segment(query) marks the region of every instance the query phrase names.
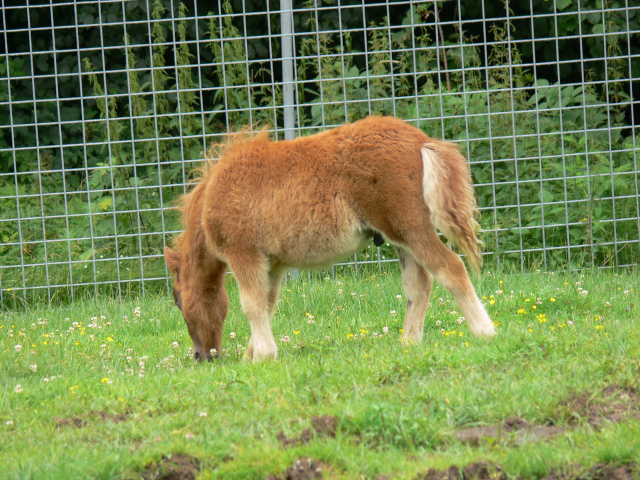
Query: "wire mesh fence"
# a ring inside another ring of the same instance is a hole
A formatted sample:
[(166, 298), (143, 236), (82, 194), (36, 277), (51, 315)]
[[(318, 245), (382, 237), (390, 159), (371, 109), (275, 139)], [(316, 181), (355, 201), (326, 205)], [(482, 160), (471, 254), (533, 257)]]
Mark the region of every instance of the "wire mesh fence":
[[(418, 126), (431, 136), (460, 143), (469, 160), (479, 202), (486, 263), (515, 265), (517, 269), (634, 266), (640, 257), (639, 143), (640, 90), (640, 7), (633, 1), (579, 0), (483, 2), (441, 1), (220, 1), (216, 2), (184, 1), (11, 2), (2, 1), (2, 55), (0, 59), (0, 304), (9, 309), (32, 299), (68, 301), (80, 295), (140, 293), (169, 287), (162, 251), (181, 226), (173, 205), (186, 190), (208, 144), (245, 124), (270, 125), (275, 139), (304, 135), (370, 115), (394, 115)], [(351, 260), (356, 263), (393, 261), (392, 246), (371, 246)]]

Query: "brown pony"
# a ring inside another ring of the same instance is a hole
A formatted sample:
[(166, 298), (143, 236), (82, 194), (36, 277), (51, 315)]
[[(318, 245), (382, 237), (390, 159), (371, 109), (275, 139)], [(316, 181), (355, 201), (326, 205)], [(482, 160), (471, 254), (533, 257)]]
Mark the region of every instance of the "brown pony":
[(277, 357), (277, 347), (271, 328), (271, 321), (283, 277), (289, 267), (314, 268), (326, 266), (360, 250), (372, 237), (379, 242), (382, 238), (397, 247), (407, 304), (403, 336), (408, 341), (421, 342), (433, 277), (456, 298), (472, 334), (482, 337), (495, 336), (493, 324), (473, 288), (462, 260), (439, 239), (436, 229), (458, 245), (475, 271), (479, 270), (482, 258), (477, 237), (476, 207), (467, 162), (454, 144), (430, 138), (417, 128), (392, 117), (370, 117), (332, 130), (289, 141), (270, 142), (266, 130), (256, 134), (238, 133), (209, 155), (219, 154), (221, 160), (207, 162), (195, 188), (184, 197), (183, 218), (185, 230), (176, 240), (176, 250), (165, 248), (166, 262), (175, 279), (174, 295), (177, 306), (181, 309), (194, 345), (194, 356), (198, 361), (220, 354), (223, 325), (228, 309), (228, 298), (224, 286), (227, 267), (233, 271), (239, 287), (241, 307), (250, 324), (251, 334), (245, 355), (255, 361)]

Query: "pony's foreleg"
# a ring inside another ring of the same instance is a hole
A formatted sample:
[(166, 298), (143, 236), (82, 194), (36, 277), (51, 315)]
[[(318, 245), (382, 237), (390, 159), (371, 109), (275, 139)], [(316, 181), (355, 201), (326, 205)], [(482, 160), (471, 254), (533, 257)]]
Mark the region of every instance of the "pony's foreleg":
[(431, 274), (419, 264), (410, 252), (401, 248), (398, 248), (399, 259), (404, 290), (407, 301), (407, 306), (405, 319), (403, 327), (403, 339), (412, 342), (421, 342), (423, 335), (423, 330), (426, 313), (433, 283)]
[(418, 261), (433, 274), (438, 283), (451, 293), (457, 302), (466, 320), (468, 326), (473, 335), (486, 338), (495, 336), (495, 328), (482, 303), (478, 297), (468, 275), (463, 262), (460, 257), (453, 252), (441, 241), (436, 232), (432, 230), (431, 232), (414, 237), (410, 242), (409, 248)]
[(277, 358), (277, 346), (271, 328), (271, 316), (275, 303), (270, 301), (273, 297), (271, 293), (271, 281), (266, 260), (259, 255), (253, 255), (245, 253), (237, 255), (227, 255), (228, 262), (235, 275), (240, 294), (240, 301), (242, 309), (249, 322), (251, 330), (251, 336), (245, 354), (248, 359), (255, 361)]

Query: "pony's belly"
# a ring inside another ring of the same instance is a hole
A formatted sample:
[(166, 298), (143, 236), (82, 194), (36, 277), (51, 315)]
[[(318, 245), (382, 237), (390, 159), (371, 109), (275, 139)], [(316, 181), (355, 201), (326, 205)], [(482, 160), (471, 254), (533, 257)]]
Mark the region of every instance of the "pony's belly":
[(312, 269), (328, 267), (336, 263), (344, 260), (348, 257), (362, 250), (366, 245), (370, 238), (370, 234), (360, 231), (355, 231), (340, 238), (333, 238), (321, 235), (313, 239), (306, 238), (277, 252), (271, 252), (272, 259), (277, 263), (295, 268)]

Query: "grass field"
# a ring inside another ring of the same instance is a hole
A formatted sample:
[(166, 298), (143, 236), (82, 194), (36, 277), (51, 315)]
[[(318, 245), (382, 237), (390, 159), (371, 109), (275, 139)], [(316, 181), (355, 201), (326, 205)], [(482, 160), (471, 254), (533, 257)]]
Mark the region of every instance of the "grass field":
[(421, 345), (404, 345), (399, 341), (405, 304), (399, 276), (393, 264), (387, 272), (349, 274), (285, 283), (274, 321), (274, 332), (279, 344), (279, 361), (257, 364), (243, 362), (243, 349), (249, 339), (249, 327), (240, 310), (233, 278), (228, 281), (231, 306), (223, 337), (224, 356), (219, 360), (198, 365), (190, 357), (191, 343), (179, 311), (168, 296), (118, 301), (102, 299), (81, 302), (68, 309), (42, 308), (0, 315), (0, 477), (10, 479), (136, 478), (191, 479), (326, 479), (554, 478), (640, 478), (640, 279), (636, 271), (514, 275), (486, 273), (474, 281), (498, 330), (498, 338), (486, 342), (471, 337), (451, 296), (435, 287)]

